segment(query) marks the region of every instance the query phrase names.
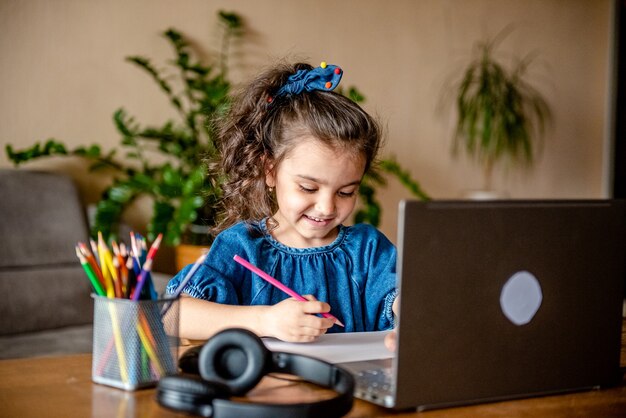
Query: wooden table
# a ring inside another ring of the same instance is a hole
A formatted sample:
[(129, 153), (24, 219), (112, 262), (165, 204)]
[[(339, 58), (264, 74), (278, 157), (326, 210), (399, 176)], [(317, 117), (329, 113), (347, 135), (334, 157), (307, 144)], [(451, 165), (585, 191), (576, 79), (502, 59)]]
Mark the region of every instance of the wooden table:
[[(9, 360), (0, 361), (0, 417), (22, 418), (37, 417), (51, 418), (86, 417), (147, 417), (152, 418), (189, 416), (167, 410), (156, 403), (154, 388), (130, 392), (91, 383), (91, 354), (60, 357)], [(428, 418), (493, 417), (531, 417), (535, 418), (550, 417), (604, 417), (626, 417), (626, 379), (619, 387), (557, 396), (544, 397), (422, 412), (395, 413), (357, 399), (348, 417), (407, 417), (416, 416)], [(332, 392), (302, 383), (293, 383), (266, 377), (248, 396), (250, 400), (258, 402), (276, 402), (279, 398), (289, 402), (316, 400), (333, 394)], [(622, 338), (622, 366), (626, 365), (626, 326)]]

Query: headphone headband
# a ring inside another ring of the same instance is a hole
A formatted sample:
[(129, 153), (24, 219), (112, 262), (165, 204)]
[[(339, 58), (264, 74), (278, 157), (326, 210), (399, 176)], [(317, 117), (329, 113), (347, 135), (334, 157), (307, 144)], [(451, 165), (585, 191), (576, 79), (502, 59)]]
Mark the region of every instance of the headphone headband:
[[(272, 357), (277, 368), (271, 372), (290, 374), (297, 376), (308, 382), (329, 388), (339, 393), (336, 397), (308, 403), (275, 404), (257, 403), (246, 403), (236, 402), (225, 399), (215, 399), (213, 403), (214, 411), (213, 418), (252, 416), (260, 418), (291, 417), (323, 417), (328, 418), (344, 416), (350, 411), (353, 405), (354, 380), (351, 374), (344, 369), (318, 359), (296, 354), (275, 352)], [(281, 366), (277, 365), (282, 362)]]

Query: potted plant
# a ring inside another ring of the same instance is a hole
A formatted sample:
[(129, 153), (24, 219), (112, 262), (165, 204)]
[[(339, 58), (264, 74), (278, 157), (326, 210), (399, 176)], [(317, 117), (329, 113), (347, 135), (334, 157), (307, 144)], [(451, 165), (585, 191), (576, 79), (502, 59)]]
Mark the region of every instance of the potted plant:
[(112, 184), (105, 189), (97, 206), (92, 228), (93, 235), (99, 230), (107, 237), (116, 237), (123, 210), (138, 197), (144, 195), (150, 196), (154, 202), (152, 216), (147, 226), (148, 237), (151, 241), (160, 233), (164, 233), (164, 242), (171, 245), (187, 244), (210, 245), (208, 230), (216, 221), (215, 203), (222, 194), (218, 179), (208, 174), (203, 160), (216, 157), (215, 136), (210, 121), (228, 108), (230, 87), (227, 75), (228, 48), (232, 39), (243, 32), (242, 20), (237, 14), (220, 11), (218, 15), (222, 31), (221, 51), (213, 63), (205, 64), (195, 57), (186, 39), (174, 28), (162, 33), (174, 49), (175, 56), (166, 70), (158, 70), (147, 57), (137, 56), (126, 57), (128, 61), (144, 71), (156, 82), (180, 117), (178, 121), (167, 120), (162, 126), (142, 126), (121, 107), (113, 114), (114, 123), (121, 136), (121, 150), (125, 154), (120, 158), (117, 150), (104, 153), (98, 145), (68, 149), (62, 142), (52, 139), (22, 151), (15, 151), (9, 144), (6, 149), (9, 158), (17, 165), (36, 158), (54, 155), (79, 155), (92, 161), (91, 170), (110, 168), (116, 173)]
[(495, 58), (495, 49), (502, 36), (486, 42), (478, 42), (475, 46), (473, 59), (465, 69), (462, 78), (454, 88), (456, 102), (457, 118), (453, 144), (453, 153), (457, 153), (460, 148), (482, 165), (483, 173), (483, 193), (492, 193), (492, 178), (495, 165), (501, 160), (529, 167), (533, 162), (536, 150), (536, 142), (542, 138), (546, 126), (551, 120), (551, 110), (546, 100), (526, 79), (528, 69), (533, 57), (529, 55), (514, 64), (509, 70)]
[[(77, 155), (93, 161), (90, 168), (94, 170), (108, 168), (115, 172), (114, 180), (104, 191), (97, 205), (92, 227), (92, 236), (101, 231), (106, 238), (116, 238), (123, 211), (139, 196), (150, 196), (153, 201), (153, 214), (147, 226), (148, 237), (151, 241), (160, 233), (164, 234), (163, 242), (176, 247), (178, 269), (197, 258), (198, 253), (211, 244), (210, 228), (216, 225), (218, 214), (216, 209), (221, 193), (221, 178), (207, 171), (205, 161), (217, 158), (215, 135), (212, 121), (228, 109), (231, 86), (229, 81), (227, 60), (230, 41), (243, 32), (242, 20), (237, 14), (220, 11), (218, 15), (223, 31), (220, 52), (215, 62), (205, 65), (194, 55), (189, 43), (176, 29), (169, 29), (163, 33), (174, 49), (175, 57), (170, 63), (169, 71), (157, 69), (148, 58), (135, 55), (126, 59), (144, 71), (156, 82), (180, 117), (178, 122), (168, 120), (161, 127), (142, 126), (121, 107), (115, 112), (113, 118), (121, 139), (122, 159), (116, 150), (104, 153), (99, 145), (81, 146), (71, 150), (58, 140), (50, 139), (43, 144), (38, 143), (25, 150), (17, 151), (9, 144), (6, 148), (8, 157), (16, 166), (33, 159), (54, 155)], [(368, 222), (378, 226), (382, 207), (376, 197), (376, 188), (386, 184), (384, 173), (393, 174), (419, 198), (428, 198), (417, 182), (392, 159), (384, 159), (380, 165), (380, 171), (373, 170), (366, 175), (360, 189), (362, 203), (354, 218), (358, 222)], [(363, 95), (353, 86), (345, 95), (358, 102), (364, 101)], [(176, 74), (178, 83), (174, 85), (171, 70)]]
[(420, 185), (411, 175), (409, 171), (405, 169), (392, 157), (387, 157), (378, 162), (377, 167), (372, 167), (364, 177), (362, 182), (359, 187), (359, 198), (361, 202), (360, 206), (355, 213), (354, 218), (354, 223), (369, 223), (375, 226), (379, 226), (382, 213), (382, 208), (376, 194), (379, 187), (383, 187), (387, 185), (387, 177), (392, 176), (415, 198), (422, 200), (430, 200), (429, 195), (422, 189)]

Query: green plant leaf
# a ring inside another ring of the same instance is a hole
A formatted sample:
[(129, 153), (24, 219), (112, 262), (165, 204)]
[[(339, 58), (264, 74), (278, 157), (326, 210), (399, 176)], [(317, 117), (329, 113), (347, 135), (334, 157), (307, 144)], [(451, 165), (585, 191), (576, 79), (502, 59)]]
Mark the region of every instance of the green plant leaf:
[(425, 201), (430, 200), (430, 198), (417, 181), (413, 179), (409, 171), (402, 168), (398, 162), (393, 158), (391, 157), (380, 161), (380, 166), (383, 171), (392, 175), (399, 180), (402, 185), (411, 192), (413, 196)]
[(123, 209), (123, 205), (106, 197), (106, 190), (103, 197), (96, 205), (96, 211), (92, 228), (91, 233), (92, 238), (97, 238), (99, 232), (101, 232), (105, 240), (115, 239), (117, 235), (120, 220)]
[(28, 148), (22, 151), (16, 151), (10, 144), (6, 145), (5, 149), (8, 157), (16, 166), (20, 164), (33, 159), (55, 155), (68, 155), (68, 152), (64, 144), (53, 139), (49, 139), (42, 145), (38, 142), (30, 148)]
[(183, 189), (182, 193), (184, 196), (197, 195), (201, 191), (204, 184), (205, 173), (204, 166), (200, 164), (200, 166), (193, 170), (185, 181), (183, 185)]
[(164, 233), (164, 242), (170, 244), (176, 244), (176, 234), (172, 234), (169, 229), (168, 226), (172, 218), (176, 208), (170, 203), (162, 201), (155, 201), (153, 208), (153, 216), (148, 226), (148, 240), (154, 241), (159, 233)]
[(134, 195), (134, 191), (132, 187), (128, 184), (121, 183), (111, 187), (108, 192), (109, 194), (109, 199), (122, 205), (129, 202)]
[(453, 152), (457, 152), (459, 148), (463, 148), (467, 154), (485, 167), (485, 183), (490, 184), (488, 178), (496, 161), (505, 158), (513, 163), (531, 164), (535, 151), (534, 145), (541, 140), (546, 125), (551, 119), (551, 111), (546, 101), (538, 91), (532, 88), (525, 79), (526, 71), (535, 55), (530, 54), (518, 62), (512, 69), (508, 69), (496, 59), (494, 49), (510, 32), (510, 28), (506, 28), (501, 34), (491, 41), (477, 43), (474, 50), (475, 54), (472, 60), (465, 69), (456, 89), (456, 99), (457, 121), (453, 144)]
[(243, 24), (242, 18), (238, 14), (230, 12), (220, 11), (219, 10), (218, 14), (220, 21), (228, 26), (230, 30), (236, 29), (240, 29)]

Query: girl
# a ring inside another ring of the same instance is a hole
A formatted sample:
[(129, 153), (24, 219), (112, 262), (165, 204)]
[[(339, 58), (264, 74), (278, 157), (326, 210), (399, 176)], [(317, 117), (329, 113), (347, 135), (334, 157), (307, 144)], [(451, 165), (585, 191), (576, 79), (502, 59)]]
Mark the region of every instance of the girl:
[[(248, 328), (260, 336), (270, 336), (293, 342), (310, 342), (326, 332), (389, 330), (394, 324), (396, 250), (391, 242), (371, 225), (343, 226), (354, 210), (361, 179), (375, 159), (380, 143), (380, 131), (376, 122), (354, 102), (332, 91), (341, 79), (342, 69), (323, 63), (317, 69), (307, 64), (284, 65), (263, 73), (236, 97), (227, 116), (218, 123), (221, 160), (218, 165), (225, 177), (223, 200), (225, 215), (206, 260), (185, 287), (181, 304), (180, 335), (184, 338), (204, 340), (223, 328), (238, 327)], [(240, 256), (305, 297), (308, 301), (297, 301), (232, 260), (234, 255)], [(186, 266), (168, 285), (168, 292), (174, 291), (191, 266)], [(329, 312), (344, 324), (344, 329), (332, 319), (319, 315)]]

